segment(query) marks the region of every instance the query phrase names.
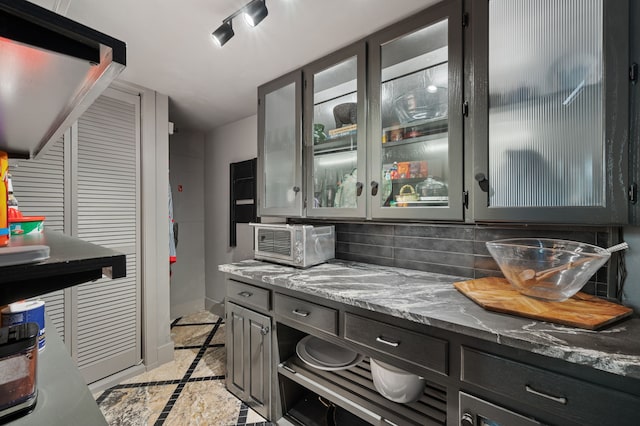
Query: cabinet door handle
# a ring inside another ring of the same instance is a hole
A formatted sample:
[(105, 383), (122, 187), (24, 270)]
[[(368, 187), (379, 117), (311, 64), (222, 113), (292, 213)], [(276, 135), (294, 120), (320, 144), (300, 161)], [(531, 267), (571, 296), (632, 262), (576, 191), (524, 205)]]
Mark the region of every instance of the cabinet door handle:
[(379, 186), (378, 182), (372, 181), (371, 182), (371, 194), (372, 196), (376, 196), (378, 192), (378, 186)]
[(270, 330), (269, 327), (262, 327), (260, 331), (263, 336), (269, 333)]
[(356, 183), (357, 195), (358, 197), (361, 196), (361, 195), (363, 191), (363, 186), (362, 182), (358, 182)]
[(376, 339), (377, 342), (382, 343), (386, 345), (394, 347), (398, 347), (400, 343), (401, 342), (392, 341), (385, 339), (381, 336), (378, 336)]
[(293, 189), (294, 193), (298, 194), (296, 193), (300, 192), (300, 187), (296, 186), (294, 186)]
[(525, 385), (525, 389), (526, 391), (535, 395), (538, 396), (548, 399), (561, 404), (566, 405), (568, 401), (566, 397), (559, 397), (547, 394), (548, 393), (541, 392), (534, 389), (528, 385)]
[(310, 315), (310, 312), (305, 311), (301, 311), (297, 309), (295, 309), (291, 312), (294, 314), (302, 317), (306, 317)]
[(252, 296), (254, 294), (252, 293), (247, 291), (243, 291), (237, 294), (239, 295), (239, 296), (247, 298)]

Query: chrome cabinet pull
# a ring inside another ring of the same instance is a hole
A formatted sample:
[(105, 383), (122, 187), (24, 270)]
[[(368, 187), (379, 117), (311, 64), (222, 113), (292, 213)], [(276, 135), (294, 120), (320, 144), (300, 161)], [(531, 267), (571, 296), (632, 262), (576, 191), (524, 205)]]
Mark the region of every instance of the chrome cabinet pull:
[(310, 312), (305, 311), (301, 311), (297, 309), (295, 309), (291, 312), (294, 314), (302, 317), (306, 317), (309, 316)]
[(559, 403), (565, 405), (567, 404), (567, 398), (565, 397), (558, 397), (541, 392), (534, 389), (528, 385), (525, 385), (525, 390), (528, 392), (533, 394)]
[(247, 291), (243, 291), (237, 294), (240, 296), (245, 297), (245, 298), (250, 297), (254, 294), (252, 293)]
[(385, 339), (381, 336), (378, 336), (376, 339), (377, 342), (385, 344), (389, 346), (396, 347), (398, 347), (400, 343), (401, 342), (390, 341)]
[(263, 336), (269, 333), (270, 330), (269, 327), (264, 327), (262, 328), (261, 328), (260, 332)]

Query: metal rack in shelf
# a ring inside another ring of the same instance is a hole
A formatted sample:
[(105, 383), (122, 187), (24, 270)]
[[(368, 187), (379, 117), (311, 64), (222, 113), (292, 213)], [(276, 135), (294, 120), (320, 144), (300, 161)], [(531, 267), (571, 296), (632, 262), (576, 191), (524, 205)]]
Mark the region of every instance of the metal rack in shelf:
[(418, 401), (405, 404), (393, 402), (385, 398), (376, 391), (372, 379), (370, 365), (368, 356), (356, 366), (346, 370), (334, 371), (325, 371), (313, 368), (305, 364), (295, 356), (278, 365), (278, 373), (321, 396), (367, 421), (374, 424), (381, 424), (381, 419), (385, 419), (394, 424), (413, 425), (445, 425), (447, 420), (446, 413), (446, 402), (447, 396), (445, 388), (432, 382), (428, 382), (423, 394)]

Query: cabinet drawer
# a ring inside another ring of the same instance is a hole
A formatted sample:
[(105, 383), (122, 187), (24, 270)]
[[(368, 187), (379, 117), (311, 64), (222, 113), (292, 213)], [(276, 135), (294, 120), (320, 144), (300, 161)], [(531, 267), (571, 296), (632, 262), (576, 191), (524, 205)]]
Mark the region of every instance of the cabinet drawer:
[(266, 289), (229, 279), (227, 282), (227, 286), (226, 293), (228, 298), (238, 301), (243, 305), (246, 305), (269, 311), (270, 309), (270, 291)]
[(294, 322), (301, 324), (329, 333), (333, 335), (337, 335), (338, 329), (338, 311), (334, 309), (318, 305), (314, 303), (276, 293), (275, 296), (275, 310), (276, 314)]
[(345, 338), (355, 342), (399, 358), (417, 365), (442, 374), (448, 374), (448, 342), (443, 340), (377, 321), (347, 313), (345, 317)]
[(463, 347), (462, 354), (461, 380), (512, 399), (571, 420), (583, 425), (596, 425), (605, 424), (626, 425), (638, 424), (638, 408), (640, 404), (640, 398), (614, 390), (599, 386), (577, 379), (548, 371), (515, 361)]

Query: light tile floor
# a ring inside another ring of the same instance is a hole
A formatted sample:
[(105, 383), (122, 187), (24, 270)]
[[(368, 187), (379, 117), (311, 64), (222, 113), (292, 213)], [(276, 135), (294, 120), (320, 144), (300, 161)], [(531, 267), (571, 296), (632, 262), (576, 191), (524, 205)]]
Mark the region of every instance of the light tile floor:
[(206, 311), (203, 311), (177, 319), (171, 326), (171, 334), (175, 345), (174, 360), (155, 369), (136, 376), (108, 389), (95, 398), (110, 426), (167, 425), (183, 426), (270, 425), (264, 419), (226, 390), (224, 380), (226, 353), (224, 345), (225, 326), (222, 319)]

